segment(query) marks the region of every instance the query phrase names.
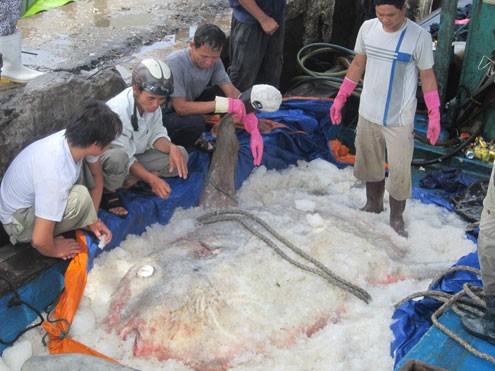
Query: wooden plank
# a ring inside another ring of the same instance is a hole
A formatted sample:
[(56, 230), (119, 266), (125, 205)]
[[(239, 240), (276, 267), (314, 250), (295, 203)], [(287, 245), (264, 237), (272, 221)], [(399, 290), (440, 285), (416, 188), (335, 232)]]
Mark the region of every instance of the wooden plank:
[[(477, 357), (469, 352), (445, 333), (433, 325), (421, 339), (396, 366), (395, 370), (398, 371), (409, 359), (416, 360), (452, 371), (464, 371), (468, 370), (487, 371), (493, 371), (495, 368), (495, 364), (483, 359)], [(439, 322), (479, 351), (495, 357), (495, 346), (487, 342), (473, 336), (464, 331), (461, 325), (459, 316), (452, 310), (448, 310), (439, 318)]]
[(8, 249), (12, 252), (10, 256), (0, 262), (0, 293), (0, 298), (12, 292), (11, 285), (16, 289), (21, 287), (38, 277), (43, 271), (57, 264), (63, 264), (67, 265), (67, 263), (60, 259), (50, 258), (42, 255), (35, 249), (24, 243), (23, 245), (17, 246), (2, 247), (1, 249)]

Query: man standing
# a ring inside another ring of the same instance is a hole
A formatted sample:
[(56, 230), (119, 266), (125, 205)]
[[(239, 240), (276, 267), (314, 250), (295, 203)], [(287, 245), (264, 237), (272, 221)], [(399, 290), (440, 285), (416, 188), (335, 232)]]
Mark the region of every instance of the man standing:
[(232, 83), (220, 58), (224, 43), (226, 39), (225, 33), (217, 26), (212, 24), (202, 24), (196, 31), (189, 48), (175, 51), (166, 57), (165, 61), (170, 68), (174, 79), (174, 90), (172, 94), (171, 104), (163, 110), (163, 122), (173, 142), (188, 148), (195, 147), (207, 152), (213, 152), (214, 144), (203, 139), (201, 135), (205, 131), (207, 114), (232, 112), (239, 121), (245, 114), (242, 103), (238, 98), (241, 93)]
[(461, 322), (462, 326), (468, 333), (488, 341), (493, 344), (495, 341), (495, 182), (495, 166), (492, 171), (486, 196), (483, 202), (483, 208), (480, 220), (478, 242), (478, 256), (480, 265), (486, 306), (485, 315), (480, 317), (472, 315), (464, 315)]
[(0, 78), (19, 83), (25, 83), (43, 74), (43, 73), (25, 67), (22, 63), (22, 36), (19, 30), (16, 29), (17, 22), (21, 15), (22, 0), (2, 0), (0, 3), (0, 62), (4, 61), (0, 65)]
[(172, 143), (162, 123), (162, 113), (160, 107), (170, 95), (173, 90), (173, 81), (170, 69), (165, 63), (153, 58), (142, 60), (132, 71), (132, 85), (107, 102), (108, 106), (119, 116), (123, 124), (122, 134), (113, 142), (111, 147), (102, 157), (105, 190), (103, 195), (102, 206), (110, 212), (123, 217), (128, 213), (123, 207), (116, 190), (122, 186), (129, 187), (139, 181), (151, 192), (162, 198), (167, 198), (172, 191), (170, 185), (160, 176), (167, 177), (179, 176), (185, 179), (188, 174), (187, 164), (188, 156), (185, 149)]
[[(111, 241), (112, 233), (97, 216), (97, 206), (102, 189), (101, 168), (98, 157), (109, 147), (111, 142), (122, 132), (122, 124), (118, 116), (107, 107), (103, 101), (88, 101), (73, 116), (67, 128), (37, 141), (28, 146), (16, 156), (7, 170), (0, 186), (0, 220), (10, 238), (11, 243), (28, 242), (42, 254), (51, 257), (66, 259), (73, 258), (81, 249), (76, 239), (63, 237), (63, 233), (82, 228), (89, 230), (99, 239), (106, 235), (106, 243)], [(77, 184), (84, 161), (88, 161), (96, 186), (89, 192), (85, 186)]]
[(366, 70), (359, 108), (359, 117), (355, 139), (356, 159), (354, 174), (359, 180), (366, 182), (366, 191), (367, 201), (362, 211), (378, 213), (383, 212), (383, 198), (385, 187), (384, 161), (388, 160), (389, 172), (386, 188), (389, 194), (390, 210), (390, 225), (400, 235), (407, 237), (404, 225), (403, 215), (407, 199), (412, 195), (411, 167), (414, 145), (413, 131), (417, 100), (418, 70), (427, 109), (429, 121), (427, 136), (433, 146), (436, 142), (440, 132), (440, 102), (436, 80), (433, 69), (434, 60), (430, 33), (405, 17), (407, 8), (404, 0), (375, 0), (375, 9), (377, 18), (364, 22), (359, 31), (355, 47), (356, 54), (330, 110), (330, 117), (333, 124), (340, 124), (342, 108)]
[(267, 84), (279, 88), (280, 78), (282, 70), (285, 26), (284, 21), (284, 11), (287, 0), (229, 0), (229, 4), (233, 11), (231, 23), (230, 50), (230, 60), (229, 75), (233, 83), (239, 90), (244, 91), (256, 84)]

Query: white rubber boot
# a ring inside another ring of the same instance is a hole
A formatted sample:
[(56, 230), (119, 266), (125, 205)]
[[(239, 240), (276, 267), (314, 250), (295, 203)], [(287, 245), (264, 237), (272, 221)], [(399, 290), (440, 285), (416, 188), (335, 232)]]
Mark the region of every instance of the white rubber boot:
[(3, 58), (3, 65), (1, 75), (1, 79), (21, 83), (25, 83), (43, 74), (44, 73), (27, 68), (22, 64), (21, 47), (21, 33), (18, 31), (13, 34), (6, 36), (0, 36), (0, 52)]

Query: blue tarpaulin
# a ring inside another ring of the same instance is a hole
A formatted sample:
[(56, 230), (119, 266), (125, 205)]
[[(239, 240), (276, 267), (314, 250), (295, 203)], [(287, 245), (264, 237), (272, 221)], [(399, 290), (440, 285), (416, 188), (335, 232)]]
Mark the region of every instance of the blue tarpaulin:
[[(305, 99), (294, 98), (284, 101), (280, 109), (272, 113), (259, 113), (258, 118), (271, 120), (285, 125), (263, 135), (264, 149), (262, 164), (269, 169), (284, 169), (300, 160), (310, 161), (317, 158), (325, 159), (343, 168), (349, 164), (338, 162), (329, 149), (329, 140), (343, 137), (344, 125), (335, 126), (330, 124), (328, 112), (333, 100)], [(99, 210), (99, 217), (112, 229), (113, 241), (104, 250), (112, 249), (120, 245), (128, 234), (140, 235), (153, 223), (167, 224), (172, 216), (176, 208), (189, 208), (197, 205), (204, 183), (210, 160), (209, 154), (192, 151), (189, 160), (189, 175), (187, 180), (172, 178), (167, 179), (172, 188), (171, 196), (165, 200), (152, 196), (144, 196), (129, 192), (121, 192), (121, 197), (130, 214), (125, 218), (120, 218), (103, 210)], [(415, 303), (411, 301), (404, 304), (394, 314), (394, 323), (392, 327), (395, 337), (390, 349), (398, 362), (423, 335), (431, 325), (430, 316), (440, 304), (432, 300), (426, 299)], [(54, 302), (63, 288), (63, 270), (60, 265), (55, 265), (42, 275), (17, 291), (21, 298), (41, 311), (50, 303)], [(15, 293), (0, 298), (0, 339), (6, 341), (12, 339), (36, 318), (36, 314), (25, 306), (8, 306)], [(249, 142), (249, 134), (239, 129), (238, 134), (240, 148), (235, 178), (235, 185), (238, 190), (254, 168)], [(438, 283), (438, 289), (449, 292), (456, 292), (466, 280), (479, 284), (479, 278), (466, 276), (468, 273), (458, 272)], [(427, 190), (414, 187), (413, 196), (427, 203), (433, 203), (451, 208), (450, 203), (443, 198)], [(92, 268), (95, 258), (104, 251), (98, 248), (98, 243), (93, 236), (86, 232), (88, 244), (88, 269)], [(473, 254), (461, 259), (458, 264), (477, 266), (477, 256)], [(0, 353), (7, 347), (0, 344)]]
[[(408, 300), (396, 309), (392, 317), (394, 321), (391, 327), (394, 334), (394, 339), (391, 345), (391, 353), (397, 365), (401, 360), (422, 338), (432, 325), (431, 316), (443, 303), (429, 298), (425, 298), (420, 300)], [(463, 285), (467, 282), (476, 286), (482, 286), (480, 277), (471, 272), (465, 271), (456, 271), (447, 275), (432, 286), (431, 290), (441, 291), (450, 294), (455, 294), (463, 289)], [(479, 269), (479, 265), (477, 252), (473, 252), (459, 259), (455, 266), (469, 266)]]
[[(294, 164), (299, 160), (312, 160), (316, 158), (322, 158), (335, 163), (340, 166), (348, 166), (335, 161), (327, 145), (328, 141), (338, 130), (330, 125), (328, 114), (332, 100), (319, 100), (291, 99), (284, 102), (277, 112), (260, 114), (259, 117), (276, 121), (286, 126), (274, 129), (271, 133), (263, 135), (264, 149), (262, 164), (269, 169), (282, 169)], [(132, 234), (138, 235), (144, 232), (149, 225), (156, 223), (165, 224), (169, 222), (176, 208), (189, 208), (197, 205), (204, 183), (210, 160), (209, 155), (198, 151), (192, 151), (188, 162), (189, 172), (188, 180), (168, 177), (167, 181), (173, 189), (169, 198), (165, 200), (155, 196), (144, 196), (129, 192), (121, 192), (121, 197), (130, 214), (125, 218), (120, 218), (102, 210), (98, 211), (100, 217), (109, 227), (114, 235), (112, 241), (104, 250), (112, 249), (120, 245), (127, 235)], [(63, 288), (64, 263), (55, 265), (25, 286), (17, 290), (21, 300), (33, 306), (36, 310), (41, 311), (56, 300)], [(12, 293), (0, 298), (0, 340), (6, 343), (13, 339), (37, 317), (36, 313), (26, 305), (10, 305), (16, 293)], [(244, 131), (238, 130), (240, 148), (234, 186), (238, 189), (254, 168), (250, 147), (250, 136)], [(92, 268), (95, 258), (104, 251), (98, 248), (98, 242), (91, 234), (85, 233), (88, 244), (88, 269)], [(0, 343), (0, 353), (6, 348), (5, 344)]]

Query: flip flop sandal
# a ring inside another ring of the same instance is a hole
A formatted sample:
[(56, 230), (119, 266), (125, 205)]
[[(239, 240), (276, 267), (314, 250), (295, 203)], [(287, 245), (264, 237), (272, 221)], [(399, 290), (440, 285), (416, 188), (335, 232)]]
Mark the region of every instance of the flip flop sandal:
[(216, 142), (212, 141), (207, 140), (209, 139), (204, 138), (200, 138), (195, 142), (194, 147), (200, 150), (201, 151), (208, 153), (212, 153), (215, 151), (216, 147)]
[(132, 187), (128, 188), (128, 191), (142, 195), (149, 196), (155, 196), (155, 194), (149, 184), (143, 181), (138, 181)]
[(128, 214), (119, 215), (109, 210), (120, 207), (126, 210), (127, 210), (124, 205), (118, 193), (119, 192), (108, 192), (102, 194), (102, 198), (101, 200), (100, 207), (105, 210), (111, 214), (121, 218), (126, 218)]

